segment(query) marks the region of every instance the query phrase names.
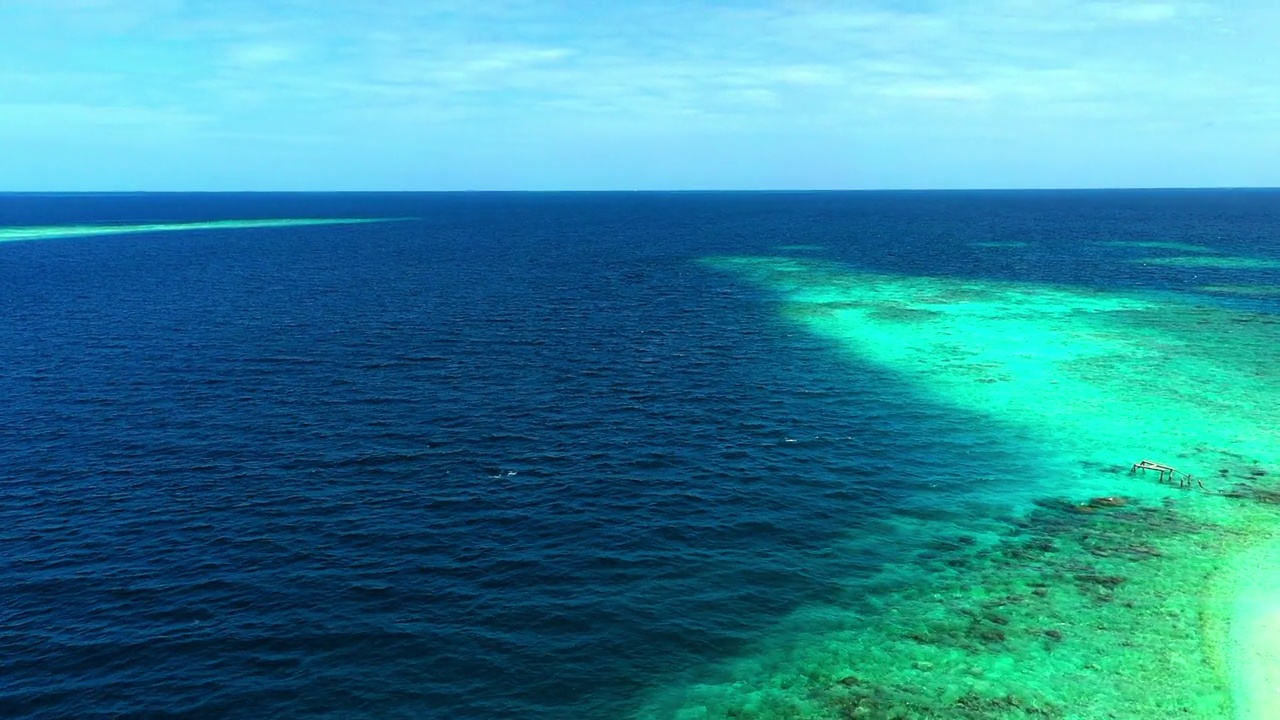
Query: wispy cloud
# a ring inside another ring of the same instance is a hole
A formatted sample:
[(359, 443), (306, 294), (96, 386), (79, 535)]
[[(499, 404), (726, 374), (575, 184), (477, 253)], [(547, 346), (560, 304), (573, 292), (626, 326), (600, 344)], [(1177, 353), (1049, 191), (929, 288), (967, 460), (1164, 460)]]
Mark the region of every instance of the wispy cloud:
[[(1107, 118), (1117, 132), (1166, 125), (1170, 115), (1200, 122), (1224, 115), (1251, 123), (1280, 111), (1280, 84), (1259, 60), (1280, 28), (1280, 14), (1263, 0), (1236, 3), (1075, 0), (961, 0), (911, 12), (885, 0), (774, 0), (751, 4), (652, 2), (558, 5), (522, 0), (423, 3), (371, 2), (257, 3), (239, 0), (208, 4), (164, 0), (13, 0), (0, 8), (0, 87), (14, 105), (102, 107), (101, 118), (153, 118), (158, 125), (186, 116), (188, 125), (222, 137), (301, 133), (311, 137), (338, 137), (375, 128), (374, 137), (465, 138), (484, 132), (549, 139), (573, 137), (577, 131), (622, 138), (703, 132), (832, 133), (853, 127), (886, 135), (929, 126), (936, 137), (1006, 132), (1013, 127), (1063, 128)], [(53, 53), (59, 42), (75, 45), (76, 53)], [(100, 124), (89, 111), (65, 116)]]
[(175, 107), (144, 107), (124, 105), (67, 103), (0, 103), (0, 131), (19, 133), (35, 130), (43, 135), (85, 129), (98, 130), (106, 128), (132, 128), (149, 131), (160, 131), (167, 135), (177, 131), (195, 129), (209, 122), (212, 118)]
[[(214, 67), (190, 66), (190, 82), (237, 99), (259, 95), (308, 103), (350, 97), (392, 113), (398, 104), (445, 103), (508, 116), (513, 109), (527, 117), (538, 108), (590, 107), (628, 113), (668, 109), (716, 116), (740, 106), (745, 113), (803, 103), (809, 114), (828, 114), (835, 120), (859, 99), (978, 100), (998, 102), (1031, 96), (1070, 99), (1089, 93), (1123, 92), (1123, 85), (1149, 87), (1148, 69), (1123, 52), (1110, 52), (1095, 35), (1109, 26), (1174, 24), (1189, 11), (1169, 3), (990, 0), (957, 4), (933, 13), (895, 11), (877, 5), (815, 2), (738, 9), (675, 5), (638, 6), (612, 13), (555, 14), (524, 3), (496, 4), (479, 9), (460, 3), (406, 9), (399, 4), (373, 3), (358, 10), (345, 3), (302, 16), (234, 6), (220, 15), (175, 14), (172, 2), (125, 3), (120, 0), (61, 0), (61, 14), (89, 12), (101, 32), (159, 23), (157, 37), (189, 37), (197, 27), (223, 60)], [(1200, 16), (1205, 6), (1185, 5)]]
[(226, 60), (233, 67), (248, 71), (257, 71), (268, 67), (282, 64), (299, 59), (302, 53), (296, 44), (285, 42), (248, 42), (229, 46), (226, 50)]
[(1117, 2), (1092, 3), (1088, 8), (1091, 13), (1104, 20), (1135, 23), (1157, 23), (1171, 20), (1179, 16), (1179, 6), (1167, 3)]

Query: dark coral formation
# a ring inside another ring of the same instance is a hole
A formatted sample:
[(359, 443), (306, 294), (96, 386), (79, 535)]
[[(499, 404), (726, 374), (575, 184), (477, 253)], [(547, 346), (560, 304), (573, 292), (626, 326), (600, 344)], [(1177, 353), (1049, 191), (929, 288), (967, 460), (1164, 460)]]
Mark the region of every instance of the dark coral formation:
[[(1239, 532), (1200, 518), (1213, 515), (1183, 512), (1184, 502), (1171, 495), (1154, 504), (1123, 496), (1101, 496), (1082, 501), (1059, 498), (1040, 499), (1028, 514), (1010, 519), (1001, 535), (980, 540), (970, 535), (952, 535), (928, 541), (917, 556), (923, 568), (944, 570), (956, 585), (933, 595), (937, 604), (897, 626), (902, 662), (896, 669), (814, 677), (805, 692), (828, 711), (815, 717), (844, 718), (989, 720), (1023, 718), (1066, 718), (1080, 710), (1057, 702), (1051, 695), (1003, 677), (987, 676), (983, 668), (1006, 656), (1053, 658), (1065, 672), (1101, 678), (1128, 673), (1130, 669), (1097, 648), (1141, 648), (1158, 640), (1149, 634), (1152, 612), (1183, 636), (1203, 621), (1199, 614), (1170, 606), (1167, 588), (1152, 583), (1151, 563), (1183, 563), (1215, 544), (1229, 543)], [(1264, 505), (1280, 505), (1280, 489), (1253, 483), (1239, 483), (1227, 492), (1207, 494), (1252, 501)], [(1187, 698), (1217, 693), (1220, 688), (1210, 682), (1187, 691)], [(1198, 658), (1200, 675), (1213, 676), (1208, 657)], [(763, 717), (755, 711), (743, 709), (737, 717)], [(1132, 633), (1134, 627), (1148, 627), (1148, 635)]]
[(855, 720), (987, 720), (994, 718), (1036, 718), (1049, 719), (1066, 717), (1062, 709), (1029, 701), (1013, 694), (986, 696), (971, 691), (953, 699), (930, 696), (920, 688), (902, 685), (878, 687), (857, 683), (847, 686), (848, 694), (839, 700), (840, 717)]
[[(1280, 504), (1280, 489), (1269, 487), (1262, 487), (1248, 483), (1237, 483), (1230, 489), (1222, 492), (1221, 494), (1230, 498), (1245, 499), (1264, 504)], [(1265, 471), (1258, 470), (1256, 471), (1265, 475)]]

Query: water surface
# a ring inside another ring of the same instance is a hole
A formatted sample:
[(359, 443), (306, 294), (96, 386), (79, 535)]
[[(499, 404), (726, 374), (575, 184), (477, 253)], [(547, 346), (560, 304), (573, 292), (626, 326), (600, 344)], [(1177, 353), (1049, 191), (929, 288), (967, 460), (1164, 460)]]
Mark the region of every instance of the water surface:
[[(1275, 471), (1276, 296), (1201, 289), (1269, 286), (1280, 192), (1237, 192), (0, 196), (0, 232), (31, 241), (0, 244), (0, 351), (0, 549), (0, 715), (34, 717), (168, 712), (237, 717), (843, 717), (855, 712), (987, 717), (1058, 713), (1089, 690), (1096, 699), (1079, 717), (1130, 707), (1130, 717), (1211, 716), (1232, 709), (1225, 652), (1205, 637), (1228, 637), (1226, 611), (1197, 615), (1203, 586), (1239, 543), (1270, 528), (1270, 508), (1253, 498), (1186, 493), (1122, 471), (1145, 454), (1183, 466), (1221, 493)], [(1190, 246), (1251, 263), (1186, 262)], [(1113, 494), (1128, 498), (1125, 507), (1073, 508)], [(1121, 676), (1167, 678), (1147, 690)]]

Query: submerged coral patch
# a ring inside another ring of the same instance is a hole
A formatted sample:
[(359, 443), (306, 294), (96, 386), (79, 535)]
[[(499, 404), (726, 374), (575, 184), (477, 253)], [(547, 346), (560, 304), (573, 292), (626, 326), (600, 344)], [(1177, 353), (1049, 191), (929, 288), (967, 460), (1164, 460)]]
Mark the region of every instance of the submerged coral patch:
[[(798, 258), (710, 258), (705, 264), (771, 291), (785, 317), (854, 357), (908, 381), (925, 398), (985, 423), (957, 453), (985, 453), (981, 438), (999, 436), (1023, 455), (1026, 473), (972, 488), (946, 487), (951, 504), (968, 512), (917, 512), (885, 520), (885, 535), (852, 538), (833, 551), (857, 556), (889, 541), (911, 558), (874, 573), (847, 577), (845, 599), (802, 608), (737, 658), (652, 694), (636, 714), (645, 718), (1189, 718), (1266, 717), (1270, 679), (1280, 677), (1280, 648), (1268, 649), (1268, 625), (1280, 612), (1239, 598), (1267, 598), (1239, 568), (1280, 528), (1280, 488), (1271, 483), (1280, 466), (1280, 339), (1271, 317), (1138, 295), (1023, 283), (882, 275)], [(1129, 469), (1144, 458), (1196, 478), (1184, 486)], [(1266, 558), (1280, 566), (1280, 548)]]

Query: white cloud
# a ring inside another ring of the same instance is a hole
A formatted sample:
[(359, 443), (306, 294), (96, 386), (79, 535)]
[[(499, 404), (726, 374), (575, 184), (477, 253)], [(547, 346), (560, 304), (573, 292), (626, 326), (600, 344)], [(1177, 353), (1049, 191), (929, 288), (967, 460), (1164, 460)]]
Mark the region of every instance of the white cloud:
[(1090, 12), (1103, 19), (1134, 23), (1156, 23), (1174, 19), (1180, 15), (1178, 6), (1167, 3), (1119, 2), (1108, 2), (1106, 3), (1095, 3), (1089, 6)]
[(719, 93), (719, 99), (732, 105), (742, 105), (752, 107), (776, 107), (780, 105), (778, 95), (773, 91), (762, 88), (742, 88), (725, 90)]
[(845, 80), (843, 72), (837, 66), (809, 65), (784, 65), (780, 66), (763, 68), (759, 73), (761, 80), (785, 85), (813, 87), (831, 87), (840, 85)]
[(232, 45), (227, 51), (227, 60), (231, 65), (248, 70), (254, 70), (270, 66), (286, 63), (298, 59), (301, 55), (301, 50), (293, 44), (276, 42), (257, 42)]
[(155, 108), (119, 105), (96, 105), (69, 103), (10, 103), (0, 105), (0, 127), (48, 130), (64, 130), (69, 127), (95, 127), (100, 128), (132, 126), (136, 127), (173, 129), (192, 128), (208, 121), (209, 117), (177, 108)]
[(886, 96), (926, 100), (957, 101), (982, 101), (991, 99), (992, 95), (987, 89), (979, 85), (970, 83), (913, 83), (909, 84), (886, 86), (882, 91)]
[(134, 31), (177, 16), (182, 9), (183, 0), (5, 0), (8, 7), (0, 8), (33, 31), (98, 35), (118, 35)]

